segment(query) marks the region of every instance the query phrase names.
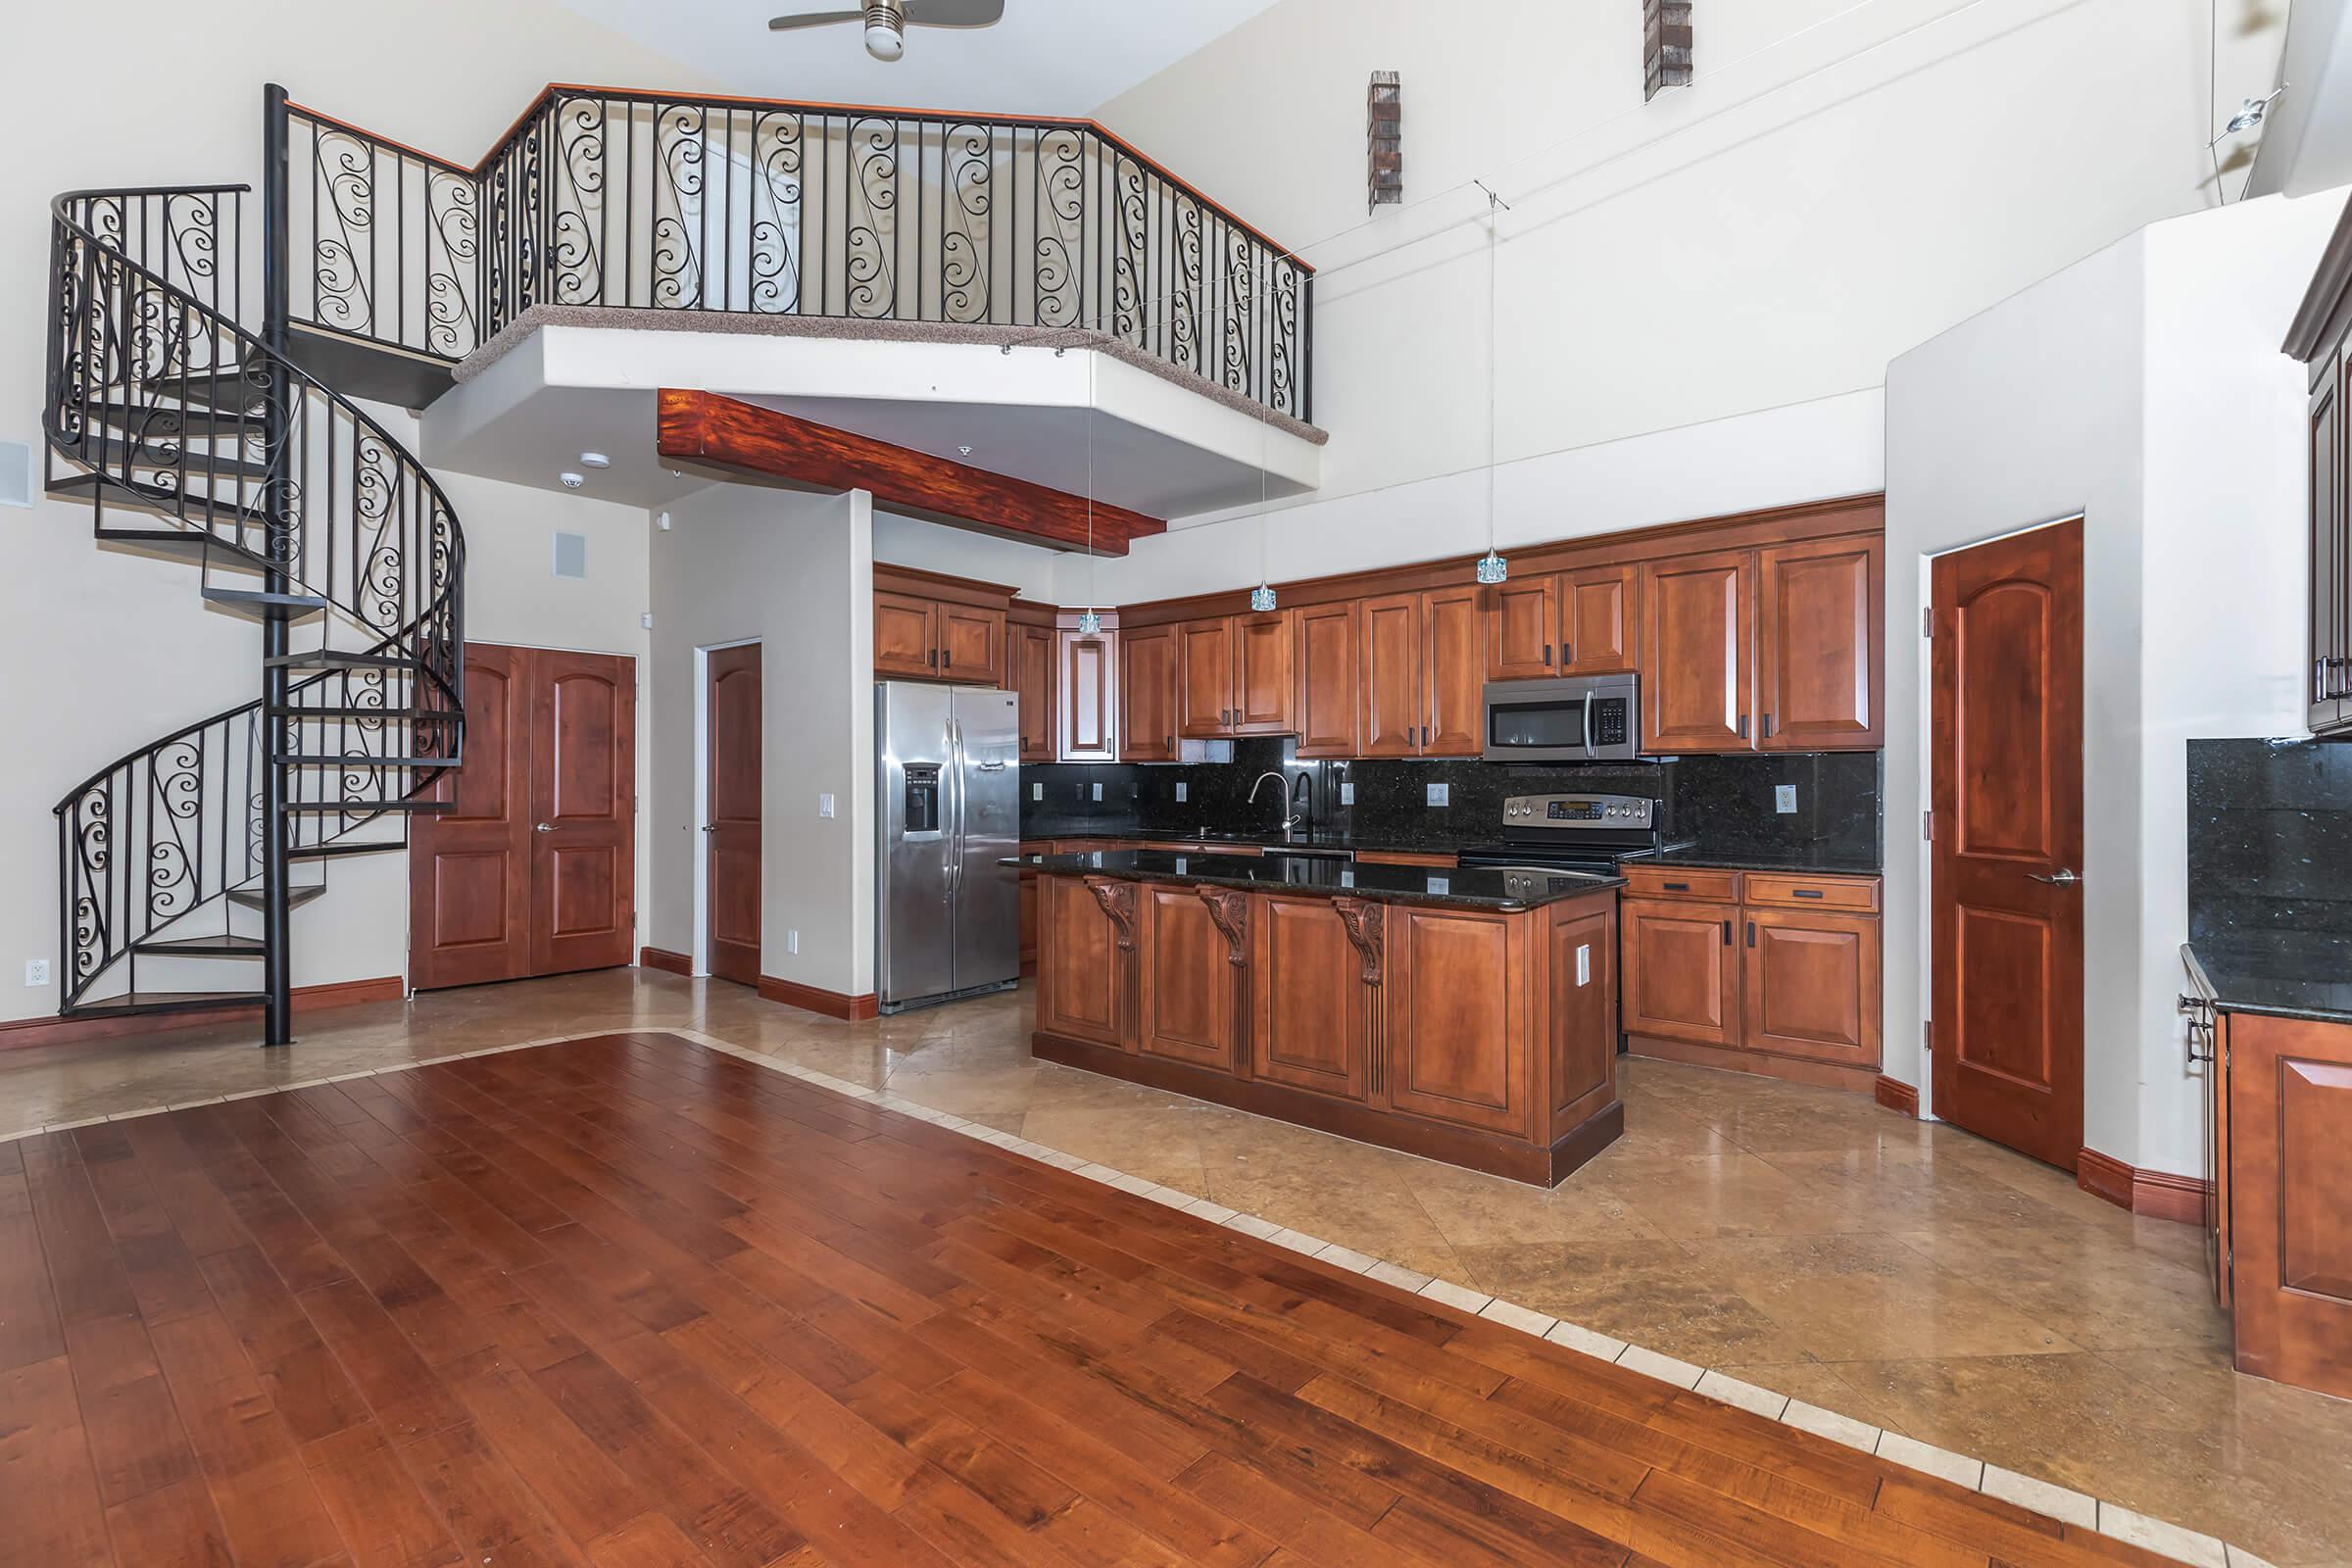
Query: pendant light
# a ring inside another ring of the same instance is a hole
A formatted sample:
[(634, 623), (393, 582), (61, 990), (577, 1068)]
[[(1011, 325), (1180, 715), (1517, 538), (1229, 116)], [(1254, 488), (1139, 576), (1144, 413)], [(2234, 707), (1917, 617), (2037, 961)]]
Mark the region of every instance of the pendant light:
[(1261, 490), (1257, 520), (1261, 582), (1251, 593), (1250, 602), (1252, 612), (1267, 612), (1277, 609), (1277, 595), (1270, 583), (1268, 571), (1267, 474), (1267, 405), (1260, 403), (1260, 466)]
[(1086, 415), (1087, 476), (1087, 507), (1088, 605), (1078, 619), (1077, 629), (1081, 635), (1094, 636), (1101, 632), (1101, 619), (1095, 607), (1096, 593), (1096, 576), (1094, 539), (1094, 507), (1095, 485), (1094, 433), (1096, 389), (1096, 359), (1090, 350), (1089, 362), (1089, 400)]
[(1487, 223), (1489, 354), (1488, 359), (1488, 449), (1486, 469), (1488, 552), (1475, 564), (1476, 581), (1489, 586), (1506, 581), (1508, 566), (1495, 550), (1495, 462), (1496, 360), (1497, 344), (1495, 303), (1496, 275), (1497, 213), (1510, 208), (1481, 181), (1474, 181), (1490, 201)]

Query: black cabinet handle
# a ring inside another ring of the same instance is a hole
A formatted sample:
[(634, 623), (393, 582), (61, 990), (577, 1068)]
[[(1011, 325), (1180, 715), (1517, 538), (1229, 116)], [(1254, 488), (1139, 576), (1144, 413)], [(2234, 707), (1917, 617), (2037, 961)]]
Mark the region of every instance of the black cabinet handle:
[(1773, 715), (1769, 712), (1763, 714), (1761, 736), (1765, 739), (1771, 738), (1773, 731)]
[(1552, 663), (1552, 649), (1549, 643), (1544, 645), (1543, 662), (1548, 668)]
[(1748, 738), (1748, 717), (1744, 712), (1738, 717), (1737, 728), (1737, 734), (1739, 738)]
[(1732, 932), (1733, 922), (1728, 918), (1722, 921), (1723, 944), (1727, 946), (1732, 945)]
[(1560, 654), (1560, 663), (1563, 668), (1573, 662), (1573, 643), (1564, 641), (1561, 645)]
[(1686, 892), (1690, 890), (1690, 884), (1686, 882), (1674, 882), (1670, 881), (1662, 884), (1663, 891)]
[(1810, 889), (1795, 889), (1791, 891), (1793, 897), (1801, 899), (1811, 899), (1818, 900), (1824, 898), (1825, 894), (1822, 890)]
[(939, 667), (940, 658), (940, 651), (932, 648), (929, 652), (929, 665), (933, 668)]
[(1750, 919), (1746, 924), (1746, 946), (1751, 949), (1756, 946), (1756, 923)]

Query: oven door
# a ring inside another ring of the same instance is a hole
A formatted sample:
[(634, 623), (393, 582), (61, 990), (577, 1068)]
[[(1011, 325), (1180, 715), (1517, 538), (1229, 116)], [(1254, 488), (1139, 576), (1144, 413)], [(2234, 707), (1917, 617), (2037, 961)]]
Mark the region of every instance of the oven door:
[(1559, 762), (1632, 759), (1638, 755), (1639, 732), (1635, 675), (1629, 674), (1563, 680), (1490, 682), (1484, 688), (1483, 759), (1492, 761)]

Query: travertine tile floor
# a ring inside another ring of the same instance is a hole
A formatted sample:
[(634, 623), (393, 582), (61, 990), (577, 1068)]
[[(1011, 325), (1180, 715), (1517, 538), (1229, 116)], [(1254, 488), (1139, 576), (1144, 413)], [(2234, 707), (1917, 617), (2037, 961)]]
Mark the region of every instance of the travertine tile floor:
[(2195, 1228), (2134, 1218), (2078, 1191), (2066, 1176), (1956, 1130), (1895, 1116), (1857, 1097), (1641, 1059), (1622, 1061), (1628, 1135), (1549, 1194), (1029, 1059), (1028, 991), (853, 1026), (761, 1002), (742, 988), (628, 970), (445, 993), (307, 1016), (292, 1051), (264, 1053), (244, 1027), (217, 1027), (134, 1040), (0, 1052), (0, 1134), (518, 1041), (623, 1028), (690, 1028), (1079, 1154), (1865, 1421), (2225, 1538), (2287, 1568), (2352, 1565), (2352, 1404), (2236, 1375), (2228, 1365), (2226, 1321), (2209, 1299)]

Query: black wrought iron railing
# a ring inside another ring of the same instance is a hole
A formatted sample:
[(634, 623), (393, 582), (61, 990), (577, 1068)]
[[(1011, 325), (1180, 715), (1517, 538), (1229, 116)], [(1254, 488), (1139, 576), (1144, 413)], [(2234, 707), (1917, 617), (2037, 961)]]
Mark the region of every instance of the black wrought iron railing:
[(101, 537), (192, 555), (209, 598), (270, 618), (277, 667), (295, 672), (276, 705), (260, 699), (175, 732), (98, 770), (58, 802), (67, 1011), (124, 959), (203, 906), (226, 912), (226, 894), (254, 885), (267, 864), (273, 820), (290, 854), (312, 854), (435, 782), (433, 761), (455, 759), (462, 726), (464, 537), (454, 510), (429, 473), (376, 420), (238, 324), (264, 292), (245, 263), (244, 186), (74, 192), (53, 203), (45, 426), (51, 493), (87, 497)]
[(536, 304), (555, 304), (1100, 332), (1283, 414), (1311, 418), (1312, 268), (1093, 122), (686, 96), (563, 85), (549, 87), (480, 163), (468, 170), (301, 106), (289, 106), (296, 321), (442, 360), (459, 361)]

